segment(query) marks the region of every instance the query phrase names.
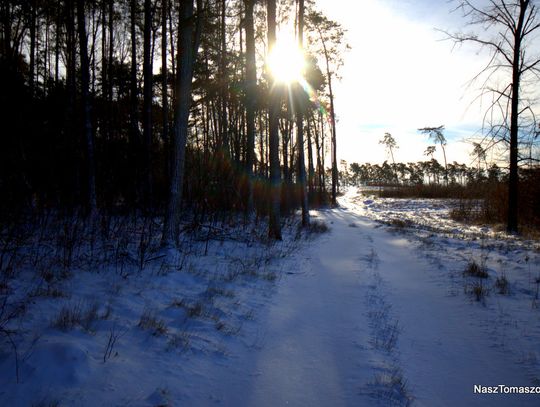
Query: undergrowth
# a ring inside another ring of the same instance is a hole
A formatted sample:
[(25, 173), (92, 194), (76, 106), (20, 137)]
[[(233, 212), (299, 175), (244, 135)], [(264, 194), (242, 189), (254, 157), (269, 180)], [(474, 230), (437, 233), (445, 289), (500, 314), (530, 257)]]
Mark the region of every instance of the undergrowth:
[[(448, 185), (440, 184), (430, 184), (408, 185), (386, 186), (371, 192), (383, 198), (451, 199), (456, 200), (458, 205), (450, 212), (451, 218), (462, 223), (473, 224), (506, 225), (508, 210), (508, 186), (506, 181), (487, 180), (472, 182), (465, 185), (454, 183)], [(536, 239), (540, 238), (540, 185), (537, 181), (540, 173), (540, 168), (528, 170), (523, 169), (519, 185), (518, 209), (520, 233), (528, 237)]]

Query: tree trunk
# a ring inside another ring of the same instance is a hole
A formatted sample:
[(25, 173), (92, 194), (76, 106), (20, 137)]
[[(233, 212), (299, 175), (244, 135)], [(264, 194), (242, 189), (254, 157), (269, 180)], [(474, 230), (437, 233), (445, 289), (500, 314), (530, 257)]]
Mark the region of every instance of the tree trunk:
[(177, 101), (175, 120), (175, 127), (173, 147), (174, 158), (172, 163), (169, 200), (163, 227), (162, 246), (172, 246), (177, 240), (179, 229), (184, 174), (185, 154), (188, 131), (188, 123), (191, 100), (191, 95), (194, 63), (200, 41), (202, 0), (197, 0), (197, 10), (198, 14), (196, 28), (194, 22), (194, 9), (193, 0), (186, 0), (180, 3), (180, 24), (178, 56)]
[(99, 30), (97, 28), (96, 11), (96, 7), (93, 7), (91, 12), (92, 30), (92, 45), (90, 53), (91, 57), (91, 92), (92, 98), (95, 98), (96, 72), (96, 49), (95, 45), (97, 41), (97, 35)]
[[(278, 131), (279, 109), (279, 95), (276, 90), (275, 79), (272, 78), (270, 87), (269, 114), (269, 137), (270, 171), (270, 198), (269, 237), (281, 241), (280, 198), (281, 183), (279, 155), (279, 135)], [(270, 53), (276, 42), (276, 0), (267, 0), (268, 50)]]
[(113, 117), (112, 105), (113, 97), (113, 67), (114, 45), (114, 37), (113, 33), (114, 19), (114, 0), (109, 0), (109, 18), (108, 22), (109, 26), (109, 38), (108, 36), (109, 44), (109, 53), (107, 61), (107, 70), (108, 68), (107, 77), (107, 101), (108, 103), (106, 115), (107, 115), (108, 133), (110, 137), (114, 129), (112, 125)]
[(331, 140), (332, 150), (332, 155), (331, 159), (332, 163), (332, 205), (335, 206), (337, 205), (338, 172), (337, 165), (336, 129), (333, 92), (332, 83), (332, 75), (330, 69), (329, 61), (329, 57), (326, 45), (322, 33), (319, 28), (319, 34), (323, 47), (326, 63), (326, 67), (329, 90), (330, 102), (330, 113), (332, 136)]
[[(173, 7), (171, 6), (168, 13), (169, 15), (169, 28), (170, 42), (171, 54), (172, 84), (172, 100), (171, 102), (172, 106), (176, 106), (176, 98), (177, 82), (176, 84), (177, 74), (176, 67), (177, 57), (175, 51), (175, 46), (173, 24), (172, 11)], [(179, 45), (180, 38), (177, 35), (176, 45)]]
[(169, 175), (170, 169), (170, 163), (169, 154), (170, 150), (169, 133), (169, 125), (168, 118), (169, 114), (168, 101), (168, 79), (167, 56), (167, 28), (168, 4), (168, 0), (162, 0), (162, 12), (161, 21), (162, 25), (161, 42), (162, 72), (162, 112), (163, 116), (162, 125), (162, 137), (165, 144), (166, 157), (166, 161), (165, 165), (166, 169), (166, 174)]
[(447, 159), (444, 145), (441, 142), (441, 148), (443, 153), (443, 157), (445, 166), (445, 172), (444, 177), (445, 181), (445, 185), (448, 186), (448, 170)]
[(335, 206), (337, 205), (337, 200), (338, 178), (337, 157), (336, 128), (334, 106), (334, 100), (332, 86), (332, 80), (331, 73), (327, 67), (327, 70), (329, 85), (330, 105), (331, 111), (332, 139), (331, 138), (332, 152), (332, 205)]
[(61, 14), (58, 10), (57, 15), (56, 25), (55, 38), (55, 86), (58, 86), (59, 80), (59, 67), (60, 45), (60, 38), (61, 18)]
[(510, 161), (509, 176), (508, 199), (508, 208), (507, 231), (510, 233), (518, 233), (518, 196), (519, 191), (518, 156), (518, 136), (519, 96), (521, 73), (521, 46), (524, 20), (529, 1), (520, 0), (520, 12), (519, 17), (514, 35), (514, 39), (512, 73), (512, 81), (510, 131)]
[(226, 48), (226, 0), (221, 0), (221, 31), (220, 35), (221, 39), (220, 72), (220, 81), (221, 105), (220, 118), (221, 146), (224, 157), (221, 158), (225, 160), (229, 153), (229, 141), (228, 126), (227, 103), (227, 95), (228, 91), (226, 67), (227, 69)]
[(313, 161), (312, 140), (310, 121), (309, 116), (306, 125), (307, 123), (307, 139), (308, 161), (308, 204), (313, 197), (314, 187), (314, 165)]
[(322, 114), (319, 110), (318, 117), (319, 115), (319, 121), (321, 124), (319, 132), (319, 127), (316, 122), (314, 127), (315, 133), (315, 142), (316, 154), (317, 176), (318, 192), (319, 200), (319, 204), (323, 202), (324, 179), (324, 164), (322, 160), (321, 144), (320, 139), (324, 130), (322, 118)]
[[(104, 103), (107, 99), (107, 75), (108, 71), (107, 64), (107, 22), (106, 1), (102, 0), (101, 15), (101, 64), (101, 74), (102, 98)], [(106, 135), (106, 129), (107, 125), (105, 116), (102, 119), (102, 132)]]
[[(288, 104), (287, 109), (287, 118), (281, 119), (281, 127), (280, 131), (281, 135), (282, 165), (282, 173), (284, 184), (287, 189), (292, 179), (289, 169), (289, 148), (288, 148), (291, 137), (290, 126), (291, 123), (289, 118), (290, 114)], [(288, 209), (288, 205), (284, 205)]]
[(2, 40), (3, 49), (2, 56), (6, 61), (11, 62), (12, 57), (11, 36), (11, 29), (12, 31), (11, 22), (11, 2), (2, 2), (0, 5), (2, 23), (1, 26), (3, 29), (2, 35), (3, 34)]
[(246, 75), (247, 89), (246, 112), (247, 131), (246, 162), (246, 173), (248, 185), (246, 210), (248, 216), (252, 216), (254, 212), (253, 181), (253, 168), (255, 153), (255, 118), (256, 96), (257, 77), (256, 66), (254, 21), (253, 15), (254, 7), (253, 0), (244, 0), (245, 8), (246, 51)]
[(134, 166), (135, 180), (135, 187), (132, 192), (136, 201), (141, 195), (140, 186), (142, 176), (139, 163), (140, 157), (140, 142), (139, 119), (139, 104), (138, 91), (137, 68), (137, 39), (136, 30), (137, 8), (137, 0), (130, 0), (130, 26), (131, 48), (130, 88), (130, 129), (129, 133), (130, 141), (130, 159)]
[(144, 0), (144, 22), (143, 45), (143, 79), (144, 83), (143, 108), (143, 116), (144, 162), (143, 168), (144, 174), (144, 203), (148, 210), (152, 205), (152, 174), (151, 170), (152, 148), (152, 93), (153, 79), (151, 53), (152, 17), (151, 0)]
[(325, 145), (325, 133), (324, 118), (321, 112), (319, 116), (321, 125), (320, 139), (321, 155), (321, 184), (322, 188), (321, 193), (321, 198), (326, 199), (326, 177), (325, 164), (326, 160), (325, 155), (326, 155), (325, 150), (326, 150)]
[(87, 46), (87, 39), (85, 21), (85, 7), (84, 0), (77, 0), (77, 23), (78, 29), (80, 50), (81, 88), (81, 100), (83, 111), (84, 132), (86, 140), (88, 175), (88, 200), (91, 216), (95, 216), (97, 212), (96, 185), (95, 176), (94, 147), (91, 116), (91, 109), (89, 97), (89, 66)]
[(66, 82), (68, 98), (66, 109), (66, 119), (69, 137), (72, 139), (75, 138), (74, 112), (75, 96), (76, 90), (75, 86), (76, 82), (76, 46), (75, 23), (75, 7), (74, 0), (66, 0), (66, 12), (67, 16), (66, 21), (66, 46), (67, 50), (66, 67)]
[[(303, 107), (300, 102), (296, 110), (297, 141), (298, 155), (298, 165), (299, 169), (298, 176), (298, 180), (301, 191), (302, 225), (303, 227), (307, 227), (309, 224), (309, 210), (306, 189), (306, 176), (304, 150), (304, 138), (303, 115)], [(298, 0), (298, 43), (300, 50), (303, 50), (304, 13), (304, 0)], [(297, 86), (299, 96), (303, 96), (303, 91), (300, 86)], [(304, 98), (300, 97), (296, 99), (301, 102)]]
[(36, 37), (36, 13), (37, 15), (36, 6), (36, 0), (32, 0), (31, 5), (31, 11), (30, 34), (30, 92), (33, 97), (34, 94), (35, 72), (35, 59)]

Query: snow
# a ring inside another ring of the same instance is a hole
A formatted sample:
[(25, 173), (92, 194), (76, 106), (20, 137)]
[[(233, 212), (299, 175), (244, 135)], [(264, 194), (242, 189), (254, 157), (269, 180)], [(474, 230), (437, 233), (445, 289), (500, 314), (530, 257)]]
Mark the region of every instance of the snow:
[[(77, 248), (77, 263), (66, 278), (55, 277), (48, 285), (30, 263), (6, 284), (10, 302), (29, 300), (22, 316), (9, 322), (18, 348), (19, 379), (16, 383), (14, 353), (8, 341), (0, 336), (0, 405), (18, 406), (35, 405), (87, 406), (102, 405), (156, 406), (160, 405), (289, 406), (456, 406), (538, 406), (540, 394), (474, 394), (473, 385), (540, 386), (540, 306), (537, 296), (540, 283), (540, 252), (536, 243), (505, 236), (488, 228), (466, 227), (449, 219), (448, 212), (453, 202), (421, 200), (385, 200), (348, 191), (336, 209), (311, 212), (313, 220), (329, 225), (329, 233), (298, 235), (295, 224), (286, 225), (283, 242), (269, 243), (264, 238), (264, 224), (259, 224), (251, 234), (242, 226), (219, 225), (215, 230), (204, 229), (185, 238), (180, 251), (149, 248), (142, 270), (131, 260), (121, 267), (105, 261), (83, 262), (89, 256), (87, 244)], [(62, 308), (79, 311), (82, 320), (66, 330), (55, 324)], [(463, 274), (471, 260), (486, 267), (489, 277), (484, 279)], [(504, 275), (508, 282), (507, 292), (501, 295), (495, 281)], [(45, 250), (40, 263), (49, 265), (53, 250)], [(137, 245), (126, 248), (126, 256), (137, 259)], [(473, 290), (481, 284), (483, 294), (477, 299)], [(62, 296), (44, 295), (54, 287)], [(23, 250), (40, 250), (35, 241)], [(100, 259), (107, 258), (104, 246), (99, 246)], [(41, 287), (41, 295), (27, 295)]]
[[(504, 239), (505, 233), (486, 225), (465, 225), (451, 219), (450, 210), (459, 208), (460, 202), (454, 199), (415, 199), (381, 198), (373, 195), (373, 188), (365, 187), (358, 191), (352, 188), (345, 198), (349, 206), (354, 207), (356, 212), (375, 220), (390, 224), (397, 221), (408, 226), (412, 226), (440, 234), (452, 236), (460, 235), (464, 238), (490, 237)], [(478, 202), (471, 201), (471, 206)]]

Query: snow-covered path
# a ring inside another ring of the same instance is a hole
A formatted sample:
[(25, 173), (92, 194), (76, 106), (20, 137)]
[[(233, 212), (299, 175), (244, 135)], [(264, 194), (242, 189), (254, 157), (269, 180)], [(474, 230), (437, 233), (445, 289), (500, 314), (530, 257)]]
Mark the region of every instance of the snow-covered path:
[(363, 291), (359, 289), (359, 273), (358, 248), (353, 244), (348, 244), (356, 237), (349, 227), (335, 239), (328, 239), (324, 245), (317, 245), (306, 252), (303, 264), (298, 270), (287, 270), (283, 283), (266, 315), (262, 315), (262, 347), (254, 356), (252, 367), (255, 375), (241, 396), (245, 405), (256, 406), (290, 405), (295, 406), (349, 406), (351, 401), (358, 399), (358, 384), (367, 380), (367, 355), (362, 344), (367, 342), (365, 327), (368, 323), (366, 314), (362, 312), (365, 300)]
[(516, 363), (516, 354), (503, 343), (503, 338), (493, 338), (480, 318), (486, 310), (448, 293), (447, 277), (425, 257), (419, 255), (408, 240), (344, 208), (325, 212), (319, 215), (331, 227), (331, 232), (323, 236), (298, 255), (300, 266), (286, 271), (266, 310), (257, 316), (258, 340), (254, 346), (234, 346), (230, 356), (210, 376), (208, 387), (191, 393), (187, 398), (194, 405), (269, 406), (308, 406), (407, 405), (411, 400), (413, 405), (428, 406), (482, 406), (539, 405), (540, 396), (473, 394), (473, 385), (494, 386), (501, 384), (531, 386), (535, 379), (525, 366)]
[[(362, 311), (365, 306), (364, 292), (358, 288), (360, 267), (358, 251), (353, 242), (357, 232), (351, 228), (344, 228), (344, 233), (323, 237), (324, 243), (318, 242), (303, 253), (299, 262), (288, 262), (277, 293), (273, 295), (267, 308), (257, 316), (258, 342), (247, 350), (243, 346), (234, 351), (231, 360), (215, 372), (210, 399), (230, 406), (345, 406), (358, 399), (358, 384), (368, 380), (368, 356), (362, 344), (368, 341), (365, 328), (368, 323), (367, 315)], [(190, 400), (197, 405), (205, 400)], [(208, 399), (208, 395), (203, 392), (200, 396)]]

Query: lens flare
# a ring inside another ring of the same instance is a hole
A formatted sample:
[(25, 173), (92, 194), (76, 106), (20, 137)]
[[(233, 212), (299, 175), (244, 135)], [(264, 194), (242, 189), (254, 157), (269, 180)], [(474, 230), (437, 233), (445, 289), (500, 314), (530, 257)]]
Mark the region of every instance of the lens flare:
[(309, 83), (306, 79), (306, 71), (308, 67), (304, 53), (297, 45), (296, 39), (292, 38), (287, 39), (283, 38), (277, 42), (267, 57), (266, 63), (269, 70), (277, 84), (286, 85), (289, 90), (289, 96), (292, 100), (291, 92), (294, 84), (298, 84), (308, 96), (310, 100), (318, 111), (325, 117), (327, 121), (331, 121), (330, 110), (329, 106), (320, 99), (316, 91)]
[(271, 73), (276, 81), (288, 85), (303, 79), (306, 64), (302, 50), (298, 48), (294, 40), (290, 41), (282, 40), (277, 42), (267, 57), (267, 65)]

